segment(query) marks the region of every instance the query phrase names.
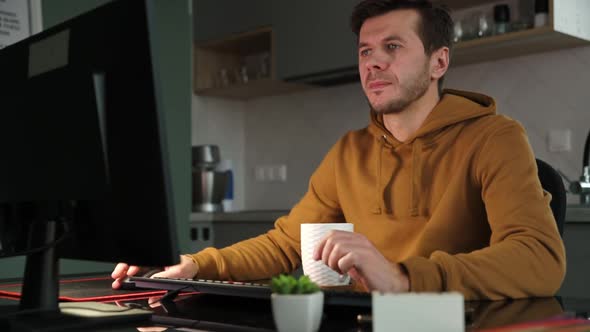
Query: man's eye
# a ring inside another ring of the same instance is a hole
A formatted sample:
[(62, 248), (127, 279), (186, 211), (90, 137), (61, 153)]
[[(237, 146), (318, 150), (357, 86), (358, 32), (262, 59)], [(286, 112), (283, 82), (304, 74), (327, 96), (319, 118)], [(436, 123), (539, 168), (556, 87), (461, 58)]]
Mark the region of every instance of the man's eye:
[(395, 44), (390, 44), (392, 43), (388, 44), (387, 43), (386, 47), (388, 50), (392, 50), (400, 48), (399, 47), (399, 45)]
[(370, 50), (368, 49), (364, 49), (360, 51), (359, 54), (364, 57), (369, 55), (370, 54)]

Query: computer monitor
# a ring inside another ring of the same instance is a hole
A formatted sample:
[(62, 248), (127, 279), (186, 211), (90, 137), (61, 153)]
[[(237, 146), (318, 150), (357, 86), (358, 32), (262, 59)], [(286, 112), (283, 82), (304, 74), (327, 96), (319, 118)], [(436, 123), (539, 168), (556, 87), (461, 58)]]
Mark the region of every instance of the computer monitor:
[(175, 264), (179, 259), (174, 212), (173, 193), (158, 72), (164, 68), (155, 68), (152, 38), (154, 31), (154, 0), (119, 0), (110, 3), (0, 50), (0, 223), (0, 257), (27, 255), (20, 309), (29, 311), (55, 311), (58, 307), (58, 258), (69, 258), (108, 262), (126, 262), (137, 265), (160, 266)]

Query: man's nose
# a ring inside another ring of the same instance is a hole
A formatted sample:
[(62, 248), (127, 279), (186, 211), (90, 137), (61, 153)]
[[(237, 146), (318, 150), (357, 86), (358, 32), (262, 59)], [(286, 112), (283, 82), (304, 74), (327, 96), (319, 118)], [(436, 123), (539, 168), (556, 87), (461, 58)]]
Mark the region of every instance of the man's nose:
[(369, 71), (381, 71), (386, 69), (389, 65), (389, 63), (387, 59), (384, 55), (376, 53), (373, 53), (366, 62), (366, 66)]

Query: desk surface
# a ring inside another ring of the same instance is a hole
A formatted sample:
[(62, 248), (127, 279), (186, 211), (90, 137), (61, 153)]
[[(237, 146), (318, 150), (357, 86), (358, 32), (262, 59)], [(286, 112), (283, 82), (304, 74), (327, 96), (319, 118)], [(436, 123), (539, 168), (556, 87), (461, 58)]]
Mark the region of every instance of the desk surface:
[[(239, 331), (266, 332), (275, 330), (269, 300), (257, 300), (201, 294), (182, 296), (163, 306), (156, 297), (132, 300), (123, 300), (116, 304), (123, 306), (133, 303), (154, 310), (153, 322), (141, 325), (110, 326), (104, 329), (97, 329), (93, 331), (115, 331), (146, 330), (142, 327), (168, 326), (164, 331), (173, 331), (177, 328), (190, 328), (211, 331)], [(476, 331), (480, 329), (498, 327), (511, 324), (544, 319), (567, 313), (581, 317), (587, 318), (590, 311), (590, 299), (560, 298), (544, 298), (507, 301), (487, 301), (467, 302), (466, 307), (471, 309), (473, 313), (469, 318), (466, 325), (466, 331)], [(329, 307), (325, 309), (320, 331), (371, 331), (371, 325), (359, 323), (355, 320), (359, 313), (366, 313), (367, 309), (340, 307)], [(0, 309), (8, 310), (16, 306), (16, 300), (5, 297), (0, 297)]]

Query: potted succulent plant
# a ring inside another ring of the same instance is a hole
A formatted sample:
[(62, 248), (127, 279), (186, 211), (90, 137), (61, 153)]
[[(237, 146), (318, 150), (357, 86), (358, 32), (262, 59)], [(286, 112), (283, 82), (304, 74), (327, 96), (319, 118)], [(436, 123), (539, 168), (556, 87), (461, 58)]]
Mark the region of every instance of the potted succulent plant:
[(302, 276), (297, 279), (290, 275), (280, 275), (280, 276), (272, 278), (271, 285), (272, 292), (271, 297), (272, 310), (275, 324), (279, 332), (316, 332), (319, 328), (323, 311), (324, 295), (317, 284), (313, 282), (306, 276)]

